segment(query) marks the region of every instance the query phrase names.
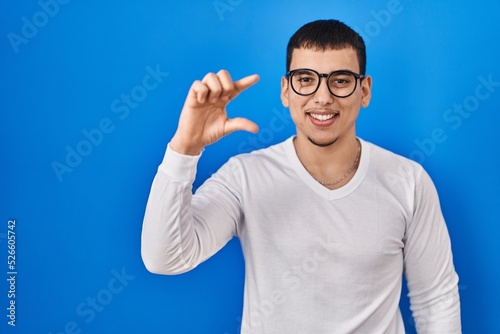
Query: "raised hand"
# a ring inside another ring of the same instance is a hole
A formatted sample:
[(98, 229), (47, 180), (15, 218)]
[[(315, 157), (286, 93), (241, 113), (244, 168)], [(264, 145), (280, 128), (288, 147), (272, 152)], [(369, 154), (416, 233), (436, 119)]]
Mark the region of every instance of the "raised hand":
[(233, 82), (229, 72), (225, 70), (221, 70), (217, 74), (211, 73), (207, 74), (201, 81), (198, 80), (193, 83), (189, 91), (181, 113), (177, 130), (170, 143), (170, 147), (175, 151), (182, 154), (195, 155), (199, 154), (205, 146), (209, 145), (217, 141), (223, 137), (237, 130), (243, 130), (255, 133), (258, 131), (258, 126), (253, 122), (245, 118), (240, 117), (229, 119), (227, 115), (226, 108), (227, 104), (242, 92), (254, 84), (259, 80), (259, 76), (254, 74)]

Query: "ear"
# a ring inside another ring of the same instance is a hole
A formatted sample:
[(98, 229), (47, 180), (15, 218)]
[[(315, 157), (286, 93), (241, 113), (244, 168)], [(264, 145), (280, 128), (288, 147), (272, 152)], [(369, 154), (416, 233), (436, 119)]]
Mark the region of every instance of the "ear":
[(288, 100), (289, 92), (289, 87), (288, 78), (284, 76), (283, 76), (281, 80), (281, 95), (280, 95), (282, 102), (283, 106), (287, 108), (289, 107), (289, 98)]
[(371, 76), (367, 76), (362, 80), (361, 84), (362, 96), (361, 102), (361, 106), (365, 108), (369, 105), (371, 98), (371, 94), (372, 80)]

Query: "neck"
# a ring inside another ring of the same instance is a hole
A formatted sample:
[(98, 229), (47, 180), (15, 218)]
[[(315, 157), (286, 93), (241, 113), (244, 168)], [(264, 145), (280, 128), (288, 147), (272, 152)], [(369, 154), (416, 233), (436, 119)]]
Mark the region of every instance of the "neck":
[[(355, 161), (358, 157), (360, 147), (356, 135), (340, 138), (332, 144), (328, 146), (318, 146), (312, 143), (306, 138), (295, 137), (294, 144), (299, 159), (310, 174), (314, 178), (319, 182), (331, 189), (339, 188), (347, 183), (352, 178), (356, 171), (358, 162)], [(338, 179), (341, 182), (335, 183)], [(335, 184), (327, 185), (334, 182)]]

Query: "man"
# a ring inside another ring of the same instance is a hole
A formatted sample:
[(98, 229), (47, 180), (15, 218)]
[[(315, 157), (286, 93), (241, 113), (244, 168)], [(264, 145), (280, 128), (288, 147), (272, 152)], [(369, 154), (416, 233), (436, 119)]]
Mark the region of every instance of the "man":
[(297, 131), (295, 136), (274, 146), (232, 158), (193, 195), (191, 190), (198, 160), (204, 147), (236, 130), (257, 131), (257, 125), (244, 118), (227, 119), (226, 105), (240, 93), (258, 81), (257, 74), (233, 82), (227, 70), (209, 74), (191, 86), (180, 116), (178, 128), (168, 147), (152, 186), (144, 221), (142, 240), (142, 258), (148, 270), (160, 274), (178, 274), (192, 269), (218, 251), (234, 236), (240, 237), (246, 266), (242, 333), (405, 333), (398, 305), (401, 293), (402, 275), (406, 275), (413, 314), (418, 331), (424, 333), (457, 333), (461, 332), (458, 280), (453, 264), (449, 237), (433, 182), (420, 165), (356, 137), (356, 120), (361, 107), (367, 107), (370, 101), (372, 78), (365, 75), (366, 58), (364, 42), (360, 36), (340, 21), (320, 20), (305, 25), (291, 37), (287, 52), (287, 75), (281, 79), (281, 97), (283, 105), (289, 109)]

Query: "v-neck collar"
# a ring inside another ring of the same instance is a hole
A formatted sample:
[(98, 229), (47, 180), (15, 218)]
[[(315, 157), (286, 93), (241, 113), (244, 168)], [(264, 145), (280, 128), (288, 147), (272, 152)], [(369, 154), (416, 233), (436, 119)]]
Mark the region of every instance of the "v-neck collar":
[(361, 144), (361, 153), (359, 165), (352, 179), (345, 185), (337, 189), (331, 190), (322, 185), (312, 177), (302, 164), (296, 152), (293, 142), (295, 135), (285, 141), (285, 149), (287, 157), (293, 168), (299, 176), (300, 180), (306, 184), (310, 188), (319, 195), (328, 200), (333, 200), (342, 198), (347, 196), (357, 189), (364, 179), (367, 173), (369, 165), (370, 149), (369, 145), (364, 141), (362, 139), (358, 138)]

